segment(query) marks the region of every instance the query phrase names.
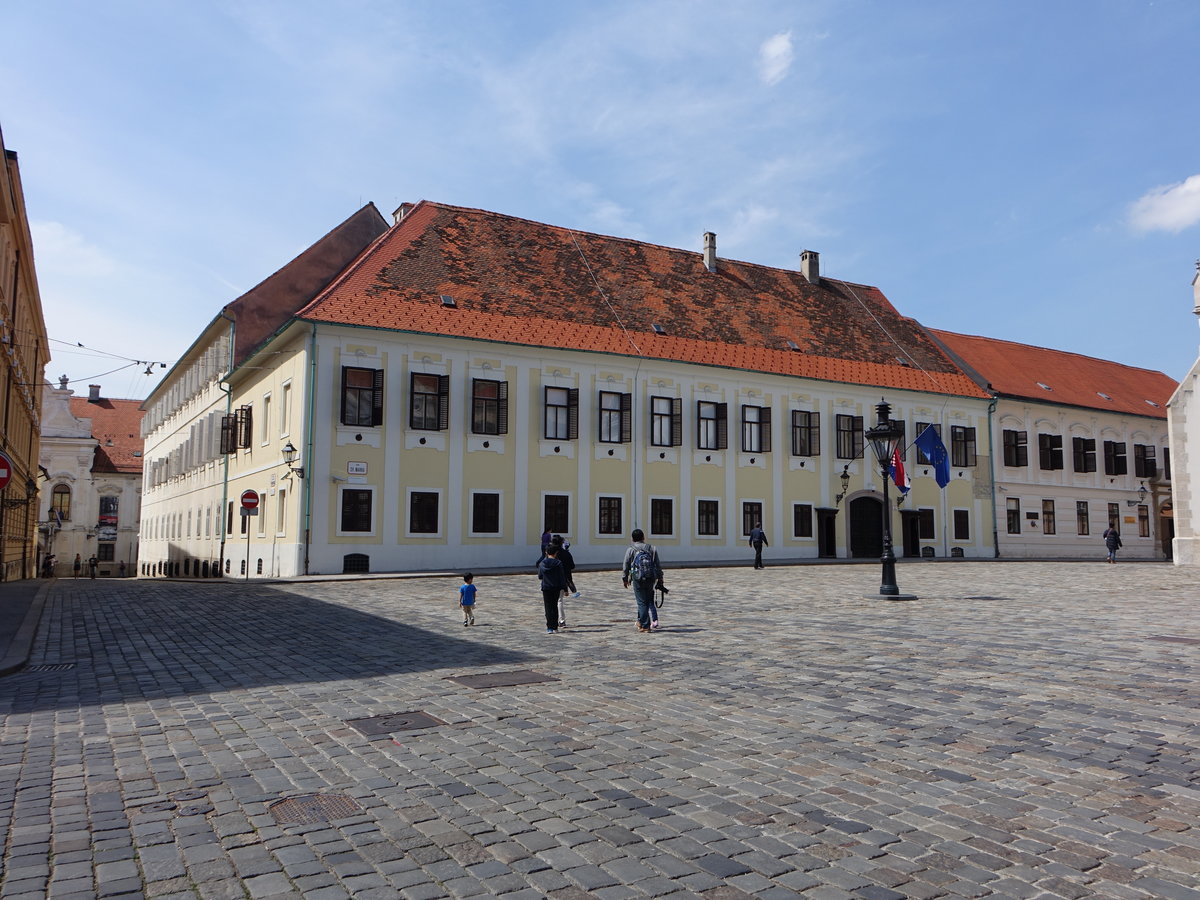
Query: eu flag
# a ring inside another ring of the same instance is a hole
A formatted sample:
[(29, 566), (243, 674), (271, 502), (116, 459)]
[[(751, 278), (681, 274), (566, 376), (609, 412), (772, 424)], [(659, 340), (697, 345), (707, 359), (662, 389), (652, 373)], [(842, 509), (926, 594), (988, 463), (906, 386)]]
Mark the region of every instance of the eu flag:
[(950, 482), (950, 468), (947, 450), (936, 430), (930, 425), (913, 441), (934, 467), (936, 481), (942, 489)]

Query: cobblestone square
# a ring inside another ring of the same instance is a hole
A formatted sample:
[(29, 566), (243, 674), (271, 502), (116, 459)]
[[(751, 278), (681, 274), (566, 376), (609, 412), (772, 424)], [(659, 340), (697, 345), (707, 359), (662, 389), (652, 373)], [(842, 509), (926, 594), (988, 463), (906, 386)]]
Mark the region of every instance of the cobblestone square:
[[(274, 582), (49, 581), (29, 666), (0, 680), (0, 827), (3, 900), (46, 898), (614, 898), (1200, 898), (1200, 622), (1194, 572), (1161, 564), (1106, 564), (1088, 562), (901, 562), (899, 585), (921, 599), (902, 603), (863, 599), (879, 588), (878, 564), (670, 570), (659, 632), (637, 634), (632, 599), (614, 571), (575, 573), (583, 597), (569, 601), (569, 629), (547, 636), (533, 575), (478, 575), (477, 625), (464, 628), (457, 606), (458, 576)], [(478, 688), (453, 680), (461, 677), (533, 672), (554, 679)], [(393, 716), (396, 730), (368, 736), (348, 722)]]

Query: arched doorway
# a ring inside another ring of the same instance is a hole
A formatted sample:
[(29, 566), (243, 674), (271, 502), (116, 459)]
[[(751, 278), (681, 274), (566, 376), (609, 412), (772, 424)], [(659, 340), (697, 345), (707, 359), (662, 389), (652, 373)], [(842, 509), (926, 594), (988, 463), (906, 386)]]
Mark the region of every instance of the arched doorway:
[(861, 496), (849, 502), (850, 519), (849, 530), (849, 555), (854, 558), (880, 558), (883, 552), (882, 517), (882, 503), (872, 496)]

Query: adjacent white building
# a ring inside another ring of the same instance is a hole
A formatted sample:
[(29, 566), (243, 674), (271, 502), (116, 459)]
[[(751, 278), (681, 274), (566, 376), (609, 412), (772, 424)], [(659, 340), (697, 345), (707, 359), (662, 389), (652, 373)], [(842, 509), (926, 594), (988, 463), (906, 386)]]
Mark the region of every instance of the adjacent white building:
[[(1171, 452), (1175, 473), (1173, 488), (1174, 561), (1176, 565), (1200, 566), (1200, 389), (1200, 356), (1182, 380), (1168, 403), (1168, 417)], [(1192, 281), (1193, 295), (1193, 311), (1200, 322), (1200, 263)]]

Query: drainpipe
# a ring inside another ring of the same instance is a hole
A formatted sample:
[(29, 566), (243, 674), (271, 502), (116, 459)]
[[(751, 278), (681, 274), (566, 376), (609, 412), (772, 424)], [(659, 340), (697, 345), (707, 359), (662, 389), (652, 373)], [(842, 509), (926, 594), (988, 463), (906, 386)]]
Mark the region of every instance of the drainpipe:
[(994, 439), (993, 420), (998, 401), (998, 394), (992, 393), (989, 403), (988, 412), (988, 444), (990, 467), (990, 491), (992, 507), (992, 527), (995, 559), (1001, 557), (998, 533), (998, 523), (997, 490), (995, 478), (996, 467), (994, 453)]
[[(227, 536), (226, 526), (227, 518), (229, 467), (229, 457), (228, 453), (223, 453), (222, 480), (222, 500), (218, 516), (221, 538), (218, 564), (220, 573), (223, 577), (225, 573), (225, 548)], [(229, 335), (229, 353), (228, 368), (231, 373), (233, 366), (236, 322), (222, 309), (220, 316), (230, 322)], [(224, 382), (218, 380), (218, 388), (226, 393), (226, 416), (232, 413), (232, 389)], [(247, 558), (247, 572), (250, 562)]]
[(311, 324), (309, 348), (310, 362), (308, 392), (308, 403), (305, 410), (304, 435), (306, 478), (302, 480), (304, 485), (303, 496), (304, 536), (303, 563), (303, 575), (309, 575), (309, 557), (311, 533), (311, 510), (312, 486), (316, 474), (313, 462), (313, 453), (314, 439), (312, 423), (314, 419), (315, 396), (317, 369), (316, 336), (317, 338), (316, 322)]

